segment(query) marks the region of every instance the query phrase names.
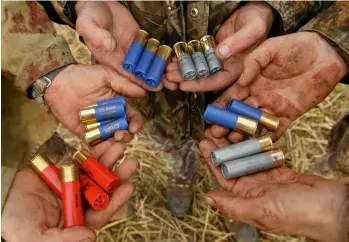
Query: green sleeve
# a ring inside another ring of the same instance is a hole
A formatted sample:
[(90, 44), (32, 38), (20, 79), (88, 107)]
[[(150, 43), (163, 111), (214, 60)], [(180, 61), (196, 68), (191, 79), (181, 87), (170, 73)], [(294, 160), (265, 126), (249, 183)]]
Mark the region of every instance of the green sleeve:
[(337, 52), (340, 54), (349, 67), (349, 2), (337, 2), (328, 9), (328, 10), (320, 14), (314, 18), (299, 30), (302, 31), (313, 31), (318, 33), (328, 41), (332, 45), (337, 48)]
[(293, 31), (304, 22), (306, 18), (310, 15), (315, 15), (324, 11), (334, 3), (331, 1), (324, 1), (326, 2), (320, 1), (277, 1), (267, 0), (266, 2), (272, 6), (275, 11), (278, 15), (276, 19), (279, 19), (277, 24), (280, 30), (278, 31), (281, 33), (289, 33)]

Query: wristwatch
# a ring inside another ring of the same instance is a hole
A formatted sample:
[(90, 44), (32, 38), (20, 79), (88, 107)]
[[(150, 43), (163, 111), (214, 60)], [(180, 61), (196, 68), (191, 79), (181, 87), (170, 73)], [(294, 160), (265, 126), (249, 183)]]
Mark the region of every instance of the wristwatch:
[(28, 94), (29, 98), (34, 99), (42, 106), (49, 108), (45, 101), (44, 96), (45, 93), (47, 89), (51, 86), (52, 82), (57, 75), (69, 65), (68, 65), (56, 69), (45, 75), (37, 79), (28, 89)]

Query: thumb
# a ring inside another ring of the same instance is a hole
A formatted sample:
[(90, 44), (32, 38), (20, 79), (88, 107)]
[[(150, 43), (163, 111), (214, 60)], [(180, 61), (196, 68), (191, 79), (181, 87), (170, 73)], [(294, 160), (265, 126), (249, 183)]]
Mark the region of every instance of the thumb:
[(224, 59), (228, 58), (233, 55), (237, 54), (243, 51), (257, 42), (260, 38), (260, 37), (257, 31), (254, 31), (254, 29), (252, 25), (247, 25), (238, 30), (238, 31), (231, 34), (218, 45), (216, 53), (219, 57), (219, 58)]
[(50, 242), (59, 242), (63, 241), (78, 242), (95, 242), (97, 238), (95, 232), (91, 229), (89, 229), (85, 227), (80, 226), (76, 226), (76, 227), (67, 228), (61, 229), (63, 228), (53, 228), (46, 231), (45, 232), (43, 236), (43, 240), (41, 241)]
[(242, 74), (237, 82), (240, 86), (245, 87), (251, 84), (258, 76), (263, 68), (267, 67), (267, 66), (273, 59), (275, 52), (276, 48), (274, 45), (273, 47), (274, 43), (273, 39), (272, 39), (265, 41), (263, 44), (258, 47), (248, 55), (245, 58), (243, 62), (244, 69)]
[(94, 20), (92, 15), (82, 13), (78, 17), (76, 24), (76, 30), (80, 36), (82, 36), (86, 42), (89, 42), (97, 48), (101, 48), (108, 52), (112, 52), (116, 49), (117, 43), (115, 39), (109, 31), (100, 27), (99, 26)]
[(221, 213), (230, 218), (238, 221), (247, 223), (252, 216), (250, 212), (255, 210), (254, 202), (253, 198), (247, 198), (234, 196), (232, 193), (224, 190), (212, 190), (214, 191), (209, 191), (206, 195), (205, 199), (208, 204), (216, 208), (221, 211)]

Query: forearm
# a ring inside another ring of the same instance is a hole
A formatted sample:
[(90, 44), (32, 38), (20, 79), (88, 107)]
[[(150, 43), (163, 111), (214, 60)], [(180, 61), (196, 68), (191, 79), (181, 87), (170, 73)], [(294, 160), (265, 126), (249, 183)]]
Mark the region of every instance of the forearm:
[(25, 92), (29, 86), (38, 78), (58, 68), (76, 62), (72, 56), (68, 45), (64, 38), (57, 35), (53, 26), (43, 8), (36, 2), (3, 2), (2, 9), (2, 40), (5, 47), (2, 50), (2, 72), (13, 79), (16, 87)]
[[(316, 225), (311, 227), (318, 229), (309, 228), (309, 234), (302, 234), (319, 242), (329, 242), (327, 241), (336, 242), (349, 242), (349, 185), (339, 185), (344, 187), (340, 188), (343, 192), (337, 194), (337, 195), (328, 208), (324, 208), (324, 214), (319, 214), (320, 218), (316, 220)], [(327, 213), (328, 210), (331, 213)]]

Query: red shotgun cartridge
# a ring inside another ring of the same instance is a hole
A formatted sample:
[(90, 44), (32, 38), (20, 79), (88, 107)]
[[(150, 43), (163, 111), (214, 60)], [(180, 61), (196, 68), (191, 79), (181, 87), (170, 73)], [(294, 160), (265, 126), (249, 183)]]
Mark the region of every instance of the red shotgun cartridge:
[(108, 193), (111, 193), (117, 189), (120, 185), (120, 179), (114, 175), (106, 168), (86, 150), (84, 149), (83, 149), (76, 152), (73, 157), (73, 161), (81, 165), (82, 170), (87, 173), (90, 178), (92, 179), (101, 187)]
[(59, 170), (46, 155), (42, 154), (38, 154), (31, 160), (30, 165), (33, 170), (37, 173), (38, 173), (41, 178), (62, 200), (62, 186), (60, 178), (60, 174)]
[(96, 210), (102, 210), (106, 208), (109, 203), (110, 199), (107, 193), (103, 191), (103, 189), (98, 186), (93, 180), (86, 175), (84, 174), (80, 174), (80, 180), (84, 196), (92, 208)]
[(65, 165), (60, 168), (61, 173), (62, 189), (63, 214), (64, 218), (64, 227), (66, 228), (74, 226), (81, 226), (84, 224), (83, 211), (81, 198), (81, 194), (80, 187), (81, 189), (79, 178), (79, 170), (78, 166), (74, 164)]

